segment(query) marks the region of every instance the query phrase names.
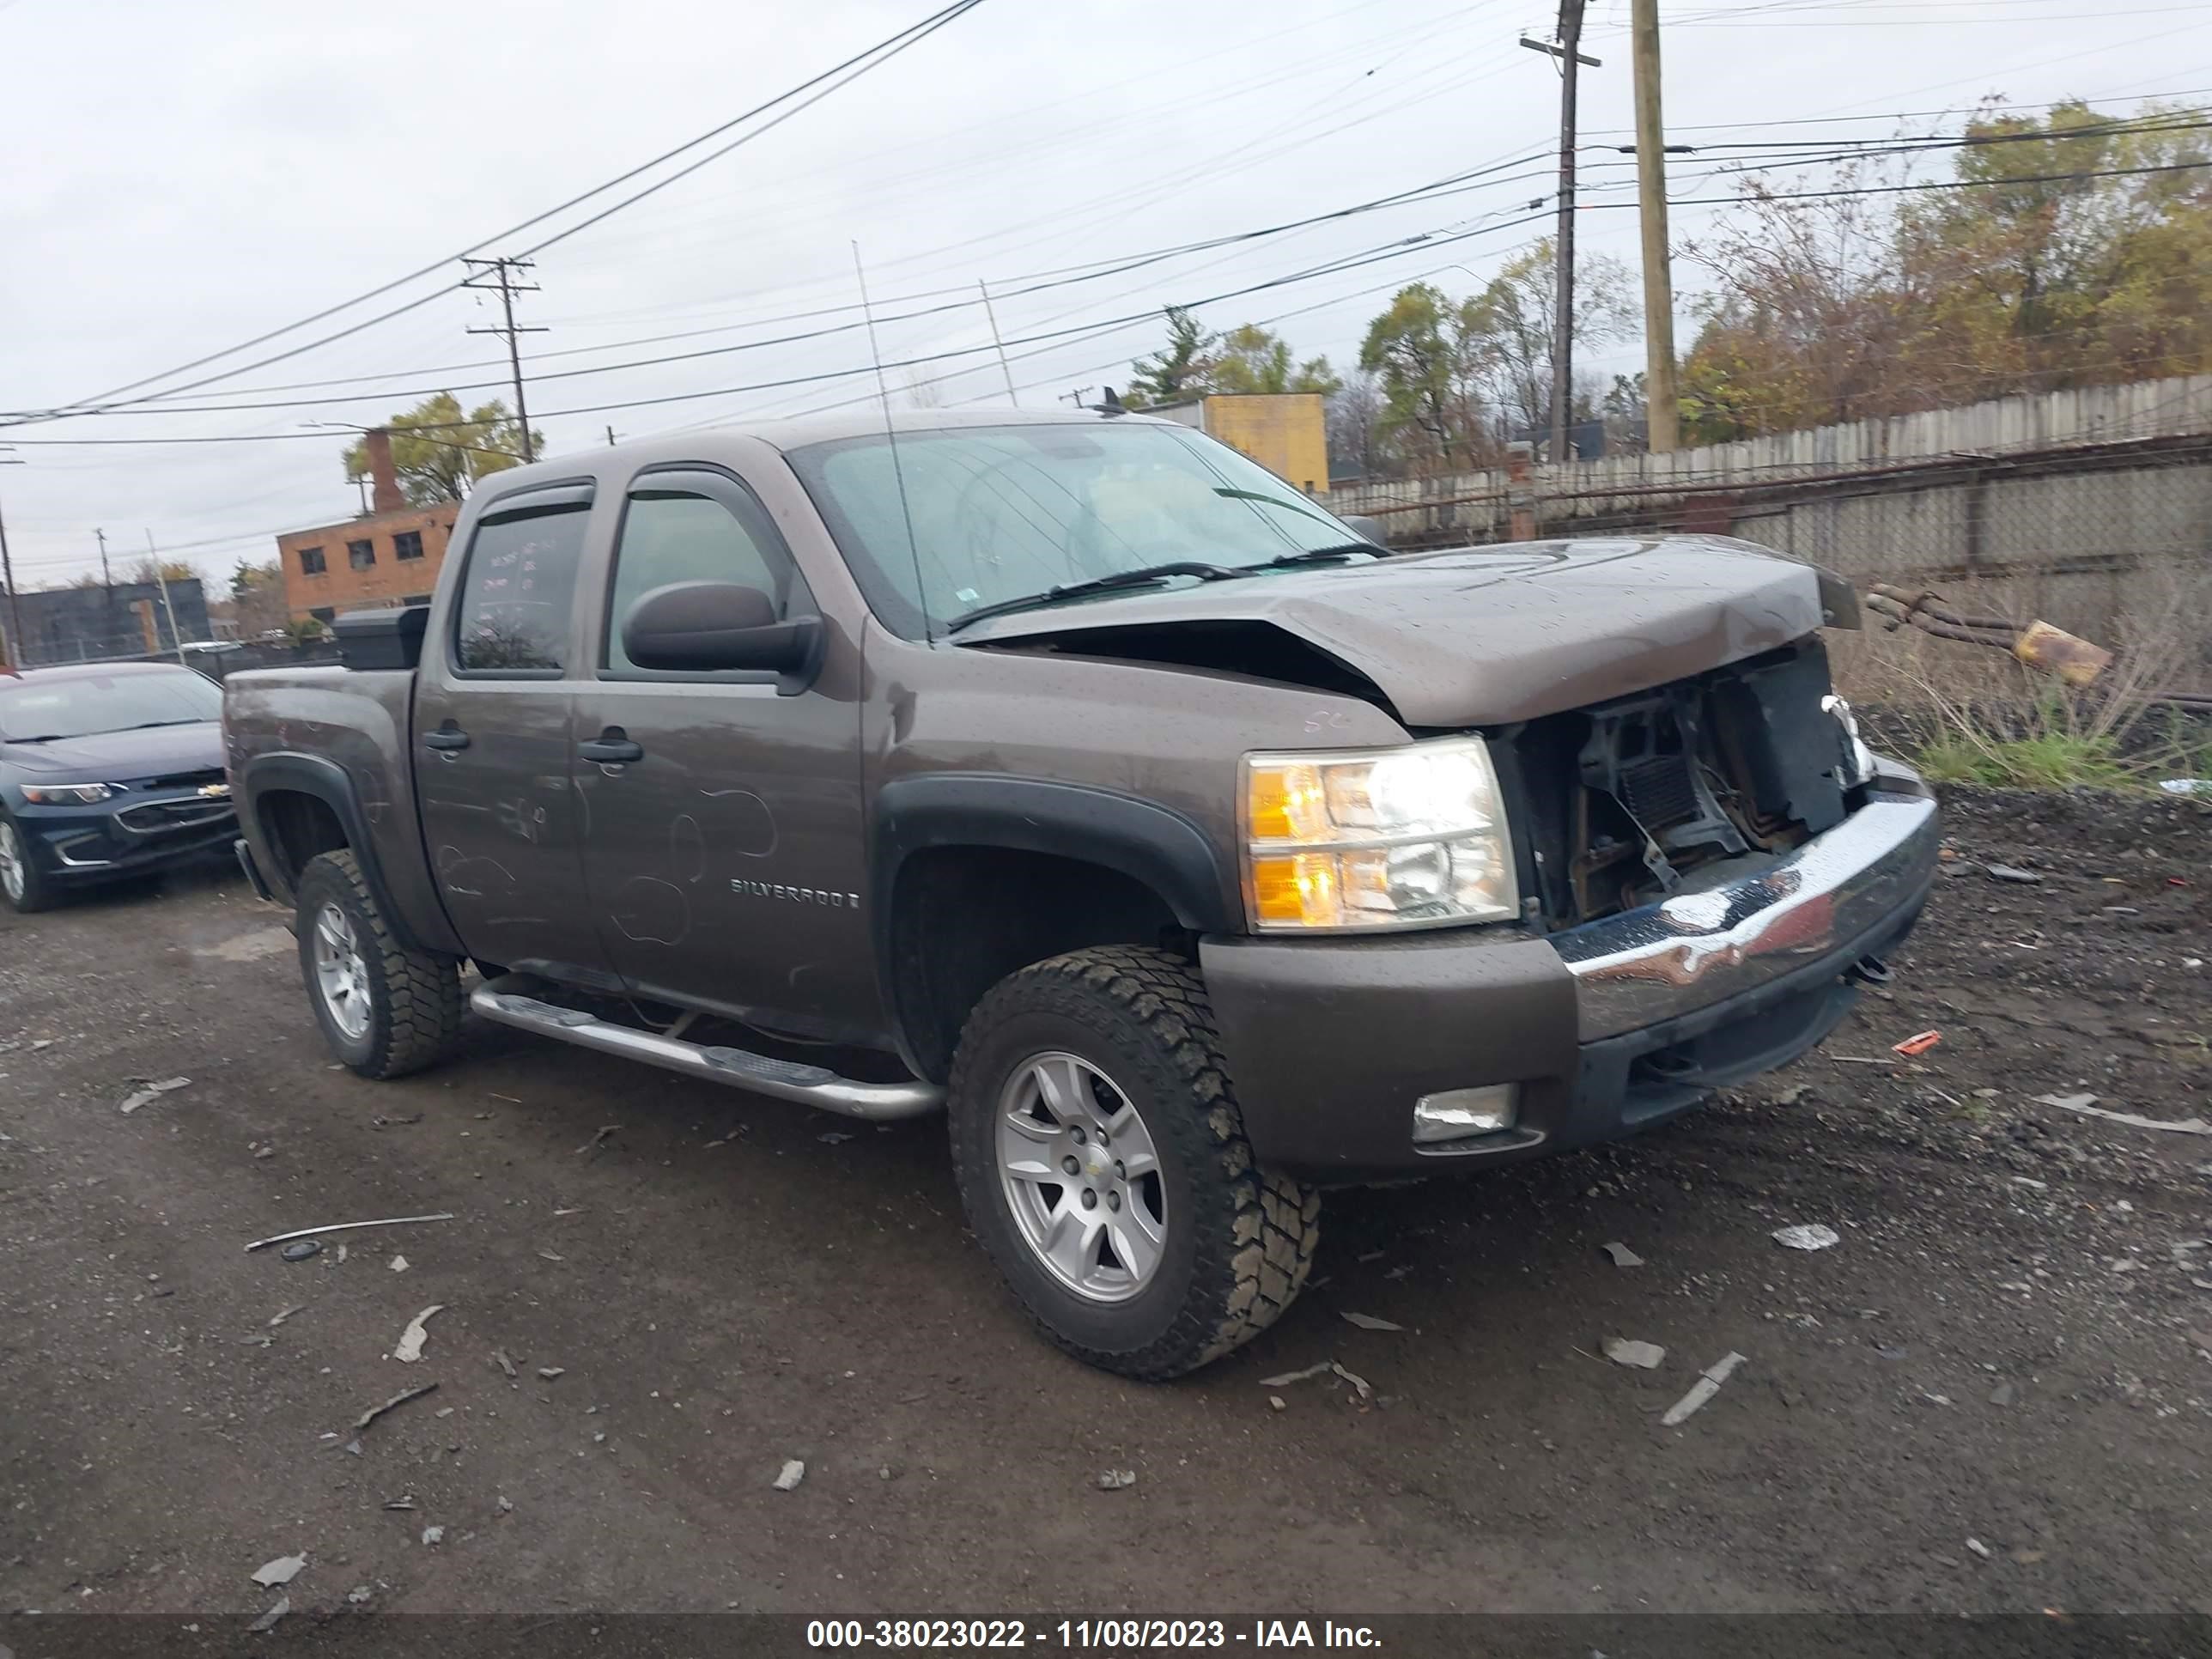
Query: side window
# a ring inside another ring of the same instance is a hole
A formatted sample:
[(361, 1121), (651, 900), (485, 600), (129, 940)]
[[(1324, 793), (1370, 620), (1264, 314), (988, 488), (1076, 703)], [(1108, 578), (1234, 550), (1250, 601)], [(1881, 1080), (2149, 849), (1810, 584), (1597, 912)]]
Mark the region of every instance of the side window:
[(471, 541), (455, 612), (454, 661), (461, 672), (554, 676), (563, 672), (573, 600), (589, 510), (588, 501), (533, 512), (526, 510), (492, 516), (477, 524)]
[(719, 499), (673, 484), (657, 489), (649, 477), (631, 491), (617, 551), (608, 612), (605, 665), (618, 673), (642, 672), (629, 659), (622, 643), (622, 627), (638, 599), (657, 588), (676, 582), (708, 580), (753, 586), (774, 599), (779, 618), (790, 615), (796, 593), (805, 594), (789, 555), (764, 509), (733, 484)]

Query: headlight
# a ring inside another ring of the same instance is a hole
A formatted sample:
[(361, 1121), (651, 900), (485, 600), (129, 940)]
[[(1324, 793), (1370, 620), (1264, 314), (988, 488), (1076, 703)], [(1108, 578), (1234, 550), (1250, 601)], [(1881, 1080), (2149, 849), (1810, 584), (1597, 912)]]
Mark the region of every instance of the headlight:
[(1486, 746), (1479, 740), (1454, 738), (1380, 750), (1249, 755), (1244, 760), (1245, 891), (1251, 923), (1260, 932), (1404, 927), (1500, 920), (1518, 915), (1518, 890), (1498, 789)]
[(107, 799), (118, 792), (106, 783), (82, 783), (78, 784), (22, 787), (21, 792), (27, 802), (44, 805), (91, 805)]

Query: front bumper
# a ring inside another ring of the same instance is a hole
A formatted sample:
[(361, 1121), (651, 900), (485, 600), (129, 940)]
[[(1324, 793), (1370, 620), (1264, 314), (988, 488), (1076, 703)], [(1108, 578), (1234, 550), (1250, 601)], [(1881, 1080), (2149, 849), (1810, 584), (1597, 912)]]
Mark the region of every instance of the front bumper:
[(116, 879), (191, 860), (227, 848), (238, 834), (235, 812), (228, 799), (212, 799), (194, 793), (149, 798), (136, 793), (88, 806), (42, 807), (23, 803), (12, 809), (41, 870), (51, 881), (72, 884)]
[[(1496, 929), (1382, 939), (1206, 939), (1200, 959), (1254, 1152), (1261, 1162), (1310, 1177), (1350, 1181), (1530, 1156), (1614, 1137), (1675, 1115), (1714, 1089), (1784, 1063), (1820, 1042), (1850, 1010), (1860, 978), (1910, 931), (1926, 900), (1936, 860), (1936, 805), (1911, 772), (1886, 762), (1857, 812), (1779, 861), (1633, 911), (1543, 939)], [(1507, 1082), (1521, 1085), (1516, 1127), (1493, 1134), (1417, 1148), (1411, 1138), (1413, 1103), (1427, 1093)]]

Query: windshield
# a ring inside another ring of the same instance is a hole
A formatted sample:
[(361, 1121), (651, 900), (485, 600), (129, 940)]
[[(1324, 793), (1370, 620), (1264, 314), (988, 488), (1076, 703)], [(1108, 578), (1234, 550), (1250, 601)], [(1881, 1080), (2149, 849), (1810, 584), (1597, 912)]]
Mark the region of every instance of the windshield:
[(11, 687), (0, 680), (0, 740), (11, 742), (82, 736), (153, 725), (210, 721), (221, 718), (222, 693), (219, 685), (191, 670), (179, 668), (158, 672), (28, 681)]
[(980, 607), (1165, 562), (1184, 560), (1237, 568), (1309, 550), (1366, 544), (1363, 537), (1273, 475), (1220, 443), (1172, 425), (1019, 425), (900, 432), (894, 448), (882, 434), (796, 448), (787, 456), (829, 525), (878, 617), (905, 637), (921, 637)]

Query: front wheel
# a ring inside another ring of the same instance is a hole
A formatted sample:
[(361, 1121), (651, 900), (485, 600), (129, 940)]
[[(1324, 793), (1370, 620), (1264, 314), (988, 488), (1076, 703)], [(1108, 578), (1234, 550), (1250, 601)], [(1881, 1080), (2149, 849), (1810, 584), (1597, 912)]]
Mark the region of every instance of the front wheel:
[(464, 1006), (456, 958), (405, 947), (396, 940), (350, 850), (323, 854), (308, 861), (298, 881), (295, 928), (302, 971), (318, 1024), (332, 1052), (347, 1067), (372, 1079), (393, 1079), (430, 1065), (449, 1051), (459, 1034)]
[(1056, 1344), (1093, 1365), (1144, 1380), (1170, 1379), (1227, 1353), (1274, 1322), (1304, 1284), (1318, 1237), (1319, 1194), (1255, 1166), (1200, 980), (1184, 961), (1161, 951), (1102, 946), (1054, 958), (1010, 975), (984, 998), (964, 1027), (952, 1071), (949, 1109), (956, 1171), (969, 1224), (1017, 1297)]
[(16, 912), (28, 914), (48, 908), (57, 901), (54, 888), (39, 862), (29, 839), (11, 817), (0, 811), (0, 896)]

